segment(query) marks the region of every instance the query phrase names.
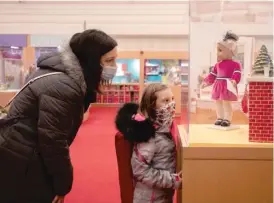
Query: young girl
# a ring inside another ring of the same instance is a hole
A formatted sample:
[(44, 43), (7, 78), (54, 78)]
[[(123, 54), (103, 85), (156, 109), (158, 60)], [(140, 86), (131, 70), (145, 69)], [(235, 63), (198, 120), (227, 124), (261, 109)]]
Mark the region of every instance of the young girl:
[(175, 104), (173, 95), (170, 89), (165, 84), (149, 84), (146, 88), (143, 94), (140, 106), (136, 104), (126, 104), (120, 109), (116, 118), (116, 125), (118, 129), (124, 136), (126, 140), (133, 144), (131, 160), (132, 175), (135, 183), (134, 192), (133, 203), (172, 203), (175, 189), (179, 188), (182, 182), (181, 173), (176, 173), (176, 148), (175, 141), (171, 134), (171, 128), (175, 111)]
[(205, 79), (202, 85), (202, 88), (213, 84), (212, 97), (213, 100), (216, 100), (216, 107), (217, 119), (215, 125), (226, 127), (230, 126), (232, 118), (232, 111), (233, 113), (231, 102), (233, 101), (237, 101), (238, 97), (237, 92), (237, 85), (241, 79), (241, 68), (240, 64), (232, 59), (237, 53), (237, 46), (238, 36), (232, 33), (227, 32), (224, 39), (217, 44), (218, 48), (217, 52), (218, 62), (210, 73)]

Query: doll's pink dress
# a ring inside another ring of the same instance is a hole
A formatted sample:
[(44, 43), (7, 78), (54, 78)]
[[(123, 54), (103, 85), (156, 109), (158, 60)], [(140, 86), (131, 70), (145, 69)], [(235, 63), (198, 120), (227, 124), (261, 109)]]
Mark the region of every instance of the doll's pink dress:
[(205, 83), (209, 84), (213, 84), (212, 95), (212, 99), (215, 100), (236, 101), (238, 100), (238, 96), (234, 94), (227, 89), (227, 79), (231, 79), (236, 81), (237, 85), (240, 82), (241, 78), (241, 66), (238, 62), (231, 60), (223, 60), (215, 65), (211, 72), (209, 74), (204, 80)]

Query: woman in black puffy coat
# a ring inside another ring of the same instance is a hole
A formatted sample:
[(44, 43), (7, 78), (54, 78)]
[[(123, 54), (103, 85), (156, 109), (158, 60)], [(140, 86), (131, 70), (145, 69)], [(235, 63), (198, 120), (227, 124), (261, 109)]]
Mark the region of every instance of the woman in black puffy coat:
[[(102, 31), (96, 30), (87, 30), (83, 32), (75, 34), (71, 39), (68, 45), (58, 52), (45, 55), (40, 57), (37, 63), (38, 70), (31, 75), (30, 79), (36, 79), (20, 92), (11, 104), (9, 112), (5, 119), (7, 122), (0, 121), (0, 130), (0, 203), (62, 203), (66, 194), (70, 192), (73, 181), (73, 169), (70, 158), (69, 147), (73, 141), (82, 122), (83, 114), (88, 108), (90, 104), (95, 101), (97, 92), (100, 92), (100, 85), (102, 81), (109, 81), (114, 77), (116, 70), (117, 45), (116, 41)], [(50, 75), (37, 79), (37, 77), (54, 72), (59, 72), (58, 74)]]

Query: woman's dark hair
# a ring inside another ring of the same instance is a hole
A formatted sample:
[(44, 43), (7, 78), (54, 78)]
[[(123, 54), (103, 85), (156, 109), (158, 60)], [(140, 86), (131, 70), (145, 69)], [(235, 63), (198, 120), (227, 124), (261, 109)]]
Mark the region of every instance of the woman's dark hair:
[(101, 57), (105, 54), (113, 49), (117, 46), (117, 42), (111, 37), (102, 31), (94, 29), (90, 29), (81, 33), (77, 33), (73, 35), (69, 43), (70, 46), (74, 54), (76, 55), (83, 70), (83, 72), (87, 86), (87, 91), (89, 92), (93, 91), (94, 92), (100, 92), (99, 88), (101, 79), (102, 69), (100, 62)]
[(102, 56), (113, 49), (117, 46), (117, 42), (111, 37), (102, 31), (94, 29), (90, 29), (80, 33), (74, 34), (70, 40), (69, 44), (72, 51), (78, 59), (83, 71), (85, 81), (87, 86), (87, 90), (85, 98), (85, 110), (87, 110), (90, 104), (96, 100), (96, 93), (101, 93), (100, 88), (100, 84), (102, 71), (102, 67), (100, 63), (100, 60)]

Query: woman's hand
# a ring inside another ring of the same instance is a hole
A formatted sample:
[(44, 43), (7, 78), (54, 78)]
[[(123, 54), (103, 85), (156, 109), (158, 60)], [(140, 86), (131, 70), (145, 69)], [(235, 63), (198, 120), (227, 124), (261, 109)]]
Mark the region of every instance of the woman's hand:
[(53, 199), (52, 203), (64, 203), (65, 196), (57, 196), (59, 195), (55, 196), (54, 201)]

